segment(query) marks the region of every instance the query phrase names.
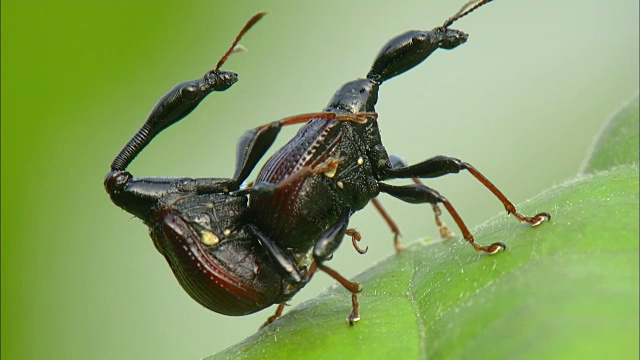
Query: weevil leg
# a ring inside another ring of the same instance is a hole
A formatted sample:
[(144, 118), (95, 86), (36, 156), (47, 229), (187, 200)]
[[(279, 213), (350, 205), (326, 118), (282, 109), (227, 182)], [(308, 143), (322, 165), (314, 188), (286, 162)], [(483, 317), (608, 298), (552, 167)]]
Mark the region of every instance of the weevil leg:
[[(446, 239), (455, 237), (455, 234), (449, 229), (441, 218), (441, 210), (437, 204), (432, 204), (432, 209), (434, 213), (435, 221), (439, 231), (441, 238)], [(391, 166), (395, 169), (407, 167), (408, 163), (400, 156), (395, 154), (390, 156)], [(415, 184), (423, 185), (422, 181), (418, 178), (414, 177), (412, 180)]]
[(518, 221), (527, 223), (532, 226), (536, 226), (547, 220), (551, 220), (551, 215), (546, 212), (542, 212), (530, 217), (517, 212), (515, 205), (492, 183), (482, 174), (471, 165), (458, 159), (446, 156), (436, 156), (420, 163), (409, 166), (394, 168), (393, 167), (380, 169), (383, 179), (406, 178), (434, 178), (449, 174), (457, 173), (463, 170), (467, 170), (502, 202), (508, 214), (513, 215)]
[(400, 241), (401, 233), (398, 226), (377, 198), (374, 198), (370, 201), (381, 215), (387, 224), (390, 228), (394, 236), (393, 241), (396, 252), (401, 252), (404, 248)]
[(352, 294), (352, 310), (347, 319), (351, 326), (360, 319), (359, 312), (359, 304), (357, 300), (357, 294), (361, 292), (362, 288), (358, 283), (350, 281), (328, 266), (324, 265), (324, 262), (331, 258), (333, 253), (340, 245), (347, 230), (348, 223), (351, 213), (347, 210), (340, 220), (321, 235), (314, 245), (313, 254), (314, 261), (318, 269), (326, 273), (337, 281)]
[(464, 222), (455, 209), (447, 199), (436, 191), (422, 184), (414, 184), (403, 186), (394, 186), (383, 183), (379, 183), (380, 191), (388, 194), (406, 202), (416, 204), (429, 203), (433, 205), (441, 202), (448, 211), (460, 229), (464, 238), (475, 250), (487, 253), (491, 255), (497, 253), (498, 251), (506, 249), (506, 245), (500, 242), (494, 243), (488, 246), (482, 246), (476, 243), (473, 236)]
[(304, 274), (298, 267), (293, 257), (274, 243), (252, 225), (248, 227), (258, 238), (263, 246), (276, 261), (278, 265), (292, 282), (300, 284), (305, 284), (310, 281), (313, 276), (318, 269), (323, 271), (336, 280), (352, 294), (352, 310), (348, 318), (350, 325), (359, 320), (359, 305), (357, 301), (357, 295), (361, 290), (360, 284), (348, 280), (334, 270), (324, 264), (324, 262), (330, 259), (335, 251), (341, 243), (344, 236), (348, 231), (347, 228), (351, 213), (347, 210), (339, 221), (321, 235), (314, 245), (313, 254), (313, 261), (308, 270)]
[(357, 300), (357, 294), (362, 291), (362, 287), (358, 283), (350, 281), (345, 278), (337, 272), (324, 264), (318, 263), (318, 268), (332, 277), (337, 281), (351, 293), (352, 297), (352, 309), (347, 319), (347, 320), (352, 327), (356, 321), (360, 320), (359, 309), (359, 304)]
[(317, 263), (314, 259), (309, 267), (309, 268), (306, 275), (306, 282), (309, 282), (317, 271), (318, 269)]
[(359, 241), (361, 241), (362, 237), (360, 233), (357, 230), (353, 229), (347, 229), (345, 233), (345, 235), (350, 236), (352, 239), (352, 244), (356, 251), (360, 254), (365, 254), (368, 250), (368, 246), (364, 249), (360, 248), (358, 244)]
[(275, 321), (282, 316), (284, 308), (287, 304), (285, 303), (280, 303), (277, 308), (275, 314), (269, 317), (260, 327), (260, 329), (261, 329), (269, 325)]
[[(374, 206), (385, 220), (394, 235), (394, 247), (397, 252), (403, 251), (403, 247), (400, 241), (401, 234), (398, 226), (377, 198), (370, 200)], [(432, 204), (432, 208), (435, 218), (435, 222), (438, 228), (441, 237), (445, 239), (448, 238), (452, 238), (456, 235), (449, 229), (441, 218), (441, 210), (436, 204)], [(397, 155), (391, 155), (389, 158), (392, 168), (402, 168), (407, 166), (406, 161), (401, 157)], [(418, 184), (422, 184), (421, 180), (417, 178), (413, 178), (414, 183)]]
[(239, 192), (241, 194), (244, 192), (248, 192), (253, 194), (258, 193), (273, 193), (289, 185), (302, 178), (318, 174), (326, 174), (335, 173), (338, 166), (343, 163), (342, 159), (328, 158), (318, 163), (303, 167), (301, 169), (277, 183), (273, 183), (261, 182), (253, 185), (249, 188), (247, 188)]
[(377, 120), (377, 113), (365, 113), (339, 115), (332, 112), (318, 112), (298, 115), (289, 117), (251, 129), (245, 132), (238, 142), (237, 148), (236, 169), (235, 173), (233, 177), (239, 186), (246, 179), (257, 164), (274, 142), (282, 127), (291, 125), (302, 124), (314, 119), (334, 120), (360, 123), (364, 123)]
[[(438, 227), (439, 232), (442, 239), (450, 239), (455, 237), (455, 233), (449, 229), (441, 218), (442, 211), (437, 204), (431, 204), (435, 219), (436, 226)], [(415, 182), (419, 185), (423, 185), (423, 182)]]
[(247, 228), (256, 235), (256, 236), (265, 250), (271, 255), (271, 257), (276, 263), (282, 274), (287, 277), (288, 281), (294, 284), (301, 285), (307, 282), (306, 270), (300, 268), (292, 255), (287, 250), (282, 248), (266, 236), (258, 229), (252, 225), (248, 225)]
[(353, 293), (352, 294), (352, 310), (350, 314), (347, 319), (350, 325), (351, 325), (352, 327), (355, 322), (360, 320), (359, 309), (359, 303), (357, 298), (357, 294)]

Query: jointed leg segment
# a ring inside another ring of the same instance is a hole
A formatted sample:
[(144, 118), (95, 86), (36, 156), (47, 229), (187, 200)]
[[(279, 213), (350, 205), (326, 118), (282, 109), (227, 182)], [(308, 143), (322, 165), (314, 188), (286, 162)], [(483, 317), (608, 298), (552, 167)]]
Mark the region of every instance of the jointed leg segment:
[(473, 236), (464, 222), (455, 209), (447, 199), (436, 191), (421, 184), (413, 184), (405, 186), (394, 186), (383, 183), (380, 183), (380, 190), (406, 202), (417, 204), (424, 203), (429, 203), (433, 205), (438, 203), (442, 203), (448, 211), (460, 229), (465, 240), (473, 246), (475, 250), (485, 252), (489, 254), (494, 254), (507, 246), (500, 242), (494, 243), (488, 246), (482, 246), (476, 243)]
[(432, 178), (441, 176), (466, 170), (470, 173), (497, 197), (503, 204), (508, 213), (512, 215), (519, 221), (528, 223), (533, 226), (537, 226), (545, 220), (552, 218), (548, 212), (542, 212), (530, 217), (518, 213), (513, 203), (507, 199), (505, 195), (492, 183), (476, 169), (471, 165), (458, 159), (445, 156), (436, 156), (420, 163), (409, 166), (384, 169), (382, 171), (386, 179), (397, 178)]
[[(397, 166), (397, 159), (396, 165), (382, 171), (386, 178), (431, 178), (453, 173), (457, 173), (462, 170), (467, 170), (502, 202), (508, 213), (512, 215), (519, 221), (535, 226), (551, 218), (550, 213), (542, 212), (531, 217), (523, 215), (518, 212), (512, 202), (508, 200), (502, 192), (474, 167), (467, 163), (454, 158), (443, 156), (438, 156), (410, 166)], [(497, 242), (487, 246), (478, 245), (475, 241), (473, 236), (451, 203), (436, 191), (423, 185), (420, 181), (414, 180), (414, 184), (406, 186), (395, 186), (379, 183), (380, 190), (409, 203), (432, 203), (441, 234), (449, 232), (447, 228), (442, 226), (439, 218), (440, 210), (436, 204), (441, 202), (451, 215), (461, 231), (464, 238), (473, 246), (475, 250), (493, 254), (507, 247), (503, 243)]]

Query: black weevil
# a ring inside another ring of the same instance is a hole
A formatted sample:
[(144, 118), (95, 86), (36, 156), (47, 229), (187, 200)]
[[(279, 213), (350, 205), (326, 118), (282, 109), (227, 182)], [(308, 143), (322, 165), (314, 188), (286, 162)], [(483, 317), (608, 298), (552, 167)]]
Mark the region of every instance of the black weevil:
[[(145, 123), (114, 160), (105, 179), (105, 187), (115, 204), (144, 221), (157, 248), (165, 257), (179, 282), (191, 297), (213, 311), (228, 315), (245, 315), (279, 303), (275, 316), (270, 316), (267, 325), (281, 315), (285, 302), (305, 286), (317, 269), (322, 270), (340, 282), (352, 295), (352, 310), (348, 318), (350, 325), (359, 319), (357, 296), (362, 288), (325, 265), (346, 235), (351, 235), (356, 251), (365, 252), (356, 245), (361, 236), (347, 226), (351, 215), (373, 201), (394, 231), (396, 248), (401, 249), (397, 240), (398, 230), (375, 198), (381, 191), (409, 203), (432, 204), (442, 235), (450, 234), (439, 218), (438, 202), (443, 204), (459, 227), (464, 238), (478, 251), (494, 254), (507, 246), (499, 242), (486, 246), (476, 244), (472, 235), (451, 204), (442, 195), (421, 183), (417, 178), (430, 178), (467, 170), (499, 198), (508, 212), (518, 220), (535, 226), (551, 216), (547, 212), (528, 217), (517, 212), (514, 205), (473, 166), (454, 158), (440, 155), (408, 167), (399, 157), (389, 157), (381, 141), (375, 110), (379, 86), (385, 81), (418, 65), (438, 48), (452, 49), (466, 42), (467, 34), (448, 27), (455, 21), (492, 0), (470, 1), (442, 26), (429, 31), (408, 31), (389, 40), (377, 56), (366, 78), (348, 82), (337, 91), (323, 112), (293, 116), (248, 131), (239, 139), (235, 175), (231, 178), (135, 178), (124, 169), (158, 133), (185, 117), (212, 91), (225, 91), (238, 80), (234, 72), (220, 70), (240, 39), (265, 13), (257, 14), (246, 24), (219, 63), (201, 79), (179, 84), (160, 100)], [(282, 126), (304, 124), (298, 134), (268, 160), (252, 185), (242, 188), (242, 184), (272, 144)], [(396, 178), (414, 178), (414, 184), (394, 187), (382, 181)]]

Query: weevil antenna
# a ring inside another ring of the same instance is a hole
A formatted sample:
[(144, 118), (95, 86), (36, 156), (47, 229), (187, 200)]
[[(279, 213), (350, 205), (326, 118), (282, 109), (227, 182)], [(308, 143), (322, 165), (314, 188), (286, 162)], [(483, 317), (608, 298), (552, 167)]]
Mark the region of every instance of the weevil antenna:
[(232, 53), (235, 52), (239, 42), (246, 32), (266, 14), (266, 12), (260, 12), (252, 17), (241, 30), (230, 47), (217, 64), (215, 70), (219, 70), (220, 68), (227, 60)]
[(456, 21), (472, 12), (478, 8), (492, 1), (493, 0), (471, 0), (464, 4), (460, 10), (452, 17), (445, 21), (443, 28), (447, 28), (453, 24)]

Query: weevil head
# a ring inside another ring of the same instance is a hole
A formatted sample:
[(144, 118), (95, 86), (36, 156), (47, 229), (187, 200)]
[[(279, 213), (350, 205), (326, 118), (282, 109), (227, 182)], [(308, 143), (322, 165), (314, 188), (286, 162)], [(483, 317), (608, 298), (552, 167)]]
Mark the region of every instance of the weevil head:
[(469, 35), (459, 30), (451, 29), (450, 28), (438, 27), (431, 31), (438, 43), (438, 48), (449, 50), (453, 49), (460, 45), (465, 43)]
[(224, 91), (234, 84), (238, 81), (238, 76), (235, 72), (222, 70), (211, 70), (204, 75), (202, 79), (198, 80), (200, 89), (200, 92), (208, 94), (213, 91)]
[(408, 31), (393, 38), (386, 43), (379, 52), (367, 76), (367, 78), (378, 83), (381, 83), (413, 68), (421, 63), (435, 51), (440, 48), (447, 49), (452, 49), (465, 42), (468, 35), (458, 30), (439, 27), (429, 31), (424, 31), (416, 30)]
[(192, 112), (206, 96), (215, 91), (225, 91), (238, 81), (238, 77), (236, 73), (229, 71), (213, 70), (206, 73), (202, 78), (181, 83), (175, 86), (159, 100), (149, 115), (147, 122), (154, 133), (158, 133), (167, 127), (177, 122)]

